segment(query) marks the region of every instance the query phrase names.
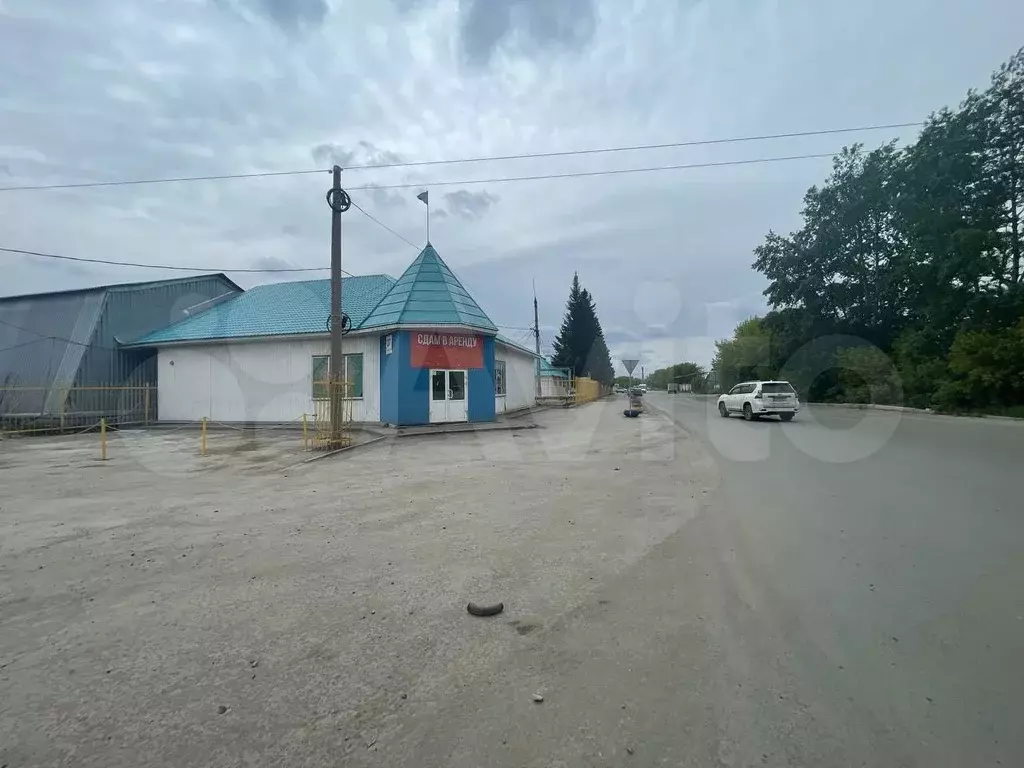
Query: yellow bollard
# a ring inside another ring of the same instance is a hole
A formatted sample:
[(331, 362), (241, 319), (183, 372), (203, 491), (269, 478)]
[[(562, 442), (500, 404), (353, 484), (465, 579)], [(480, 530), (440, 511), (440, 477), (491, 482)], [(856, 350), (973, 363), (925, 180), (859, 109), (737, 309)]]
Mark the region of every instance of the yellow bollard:
[(207, 417), (202, 417), (201, 440), (201, 456), (207, 456)]
[(106, 426), (106, 419), (101, 417), (100, 430), (101, 458), (103, 461), (107, 460), (107, 449)]
[(309, 451), (308, 440), (308, 434), (307, 415), (303, 412), (302, 419), (303, 438), (304, 446), (304, 451)]

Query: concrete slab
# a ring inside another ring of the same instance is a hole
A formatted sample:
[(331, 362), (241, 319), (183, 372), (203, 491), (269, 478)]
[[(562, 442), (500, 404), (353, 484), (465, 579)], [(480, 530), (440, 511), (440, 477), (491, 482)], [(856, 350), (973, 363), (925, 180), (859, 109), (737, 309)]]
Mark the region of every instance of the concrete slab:
[[(221, 766), (254, 762), (285, 765), (455, 765), (441, 754), (420, 755), (415, 738), (431, 723), (447, 723), (443, 708), (514, 660), (517, 650), (555, 630), (564, 619), (591, 602), (607, 581), (627, 571), (697, 514), (703, 469), (666, 419), (625, 420), (614, 406), (599, 404), (538, 415), (544, 430), (480, 430), (423, 440), (386, 440), (351, 454), (342, 462), (323, 461), (273, 472), (274, 460), (249, 461), (272, 448), (236, 452), (223, 445), (201, 465), (194, 435), (119, 436), (108, 462), (96, 461), (94, 440), (9, 441), (0, 446), (0, 590), (0, 765)], [(466, 602), (504, 600), (506, 613), (489, 620), (467, 615)], [(534, 681), (503, 695), (529, 699)], [(525, 732), (516, 752), (531, 748)]]

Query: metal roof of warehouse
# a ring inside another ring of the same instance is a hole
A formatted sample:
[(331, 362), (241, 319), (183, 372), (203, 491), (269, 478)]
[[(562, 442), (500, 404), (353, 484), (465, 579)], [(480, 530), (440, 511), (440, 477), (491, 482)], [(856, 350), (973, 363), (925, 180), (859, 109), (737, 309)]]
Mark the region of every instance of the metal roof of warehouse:
[[(140, 345), (233, 338), (311, 334), (328, 332), (331, 291), (329, 278), (316, 280), (278, 283), (257, 286), (200, 314), (149, 334), (135, 342)], [(342, 311), (348, 315), (353, 328), (358, 328), (396, 281), (386, 274), (342, 278)]]
[(117, 284), (35, 294), (0, 297), (0, 388), (22, 387), (16, 393), (0, 391), (0, 412), (56, 413), (64, 401), (67, 386), (118, 385), (140, 375), (146, 362), (137, 356), (120, 354), (121, 342), (130, 342), (183, 317), (187, 312), (243, 290), (221, 272), (162, 280)]
[[(354, 330), (396, 326), (462, 326), (496, 334), (498, 330), (429, 243), (397, 281), (388, 275), (350, 276), (342, 279), (342, 307)], [(279, 283), (257, 286), (202, 313), (137, 339), (135, 345), (155, 345), (179, 342), (327, 333), (330, 310), (330, 280), (319, 280)], [(520, 347), (500, 336), (502, 343)]]

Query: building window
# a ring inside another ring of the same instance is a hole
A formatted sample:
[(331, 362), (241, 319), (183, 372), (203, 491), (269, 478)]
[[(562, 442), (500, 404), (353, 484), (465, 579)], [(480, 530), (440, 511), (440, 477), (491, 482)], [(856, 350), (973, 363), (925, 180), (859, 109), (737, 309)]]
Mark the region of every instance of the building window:
[(505, 361), (495, 361), (495, 395), (502, 396), (506, 395), (506, 365)]
[[(363, 353), (343, 355), (344, 367), (344, 378), (348, 384), (346, 395), (348, 399), (359, 399), (363, 397)], [(328, 396), (329, 363), (330, 355), (314, 355), (312, 359), (312, 396), (314, 400), (327, 400)]]

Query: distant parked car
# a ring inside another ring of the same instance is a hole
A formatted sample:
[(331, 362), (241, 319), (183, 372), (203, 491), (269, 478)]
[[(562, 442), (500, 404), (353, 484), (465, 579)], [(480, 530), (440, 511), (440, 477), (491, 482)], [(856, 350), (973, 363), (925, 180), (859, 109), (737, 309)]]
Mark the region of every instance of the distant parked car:
[(731, 413), (739, 413), (748, 421), (757, 419), (762, 416), (777, 415), (785, 422), (791, 421), (799, 410), (799, 404), (797, 393), (787, 381), (753, 381), (737, 384), (728, 392), (718, 397), (718, 409), (721, 416), (726, 419)]

